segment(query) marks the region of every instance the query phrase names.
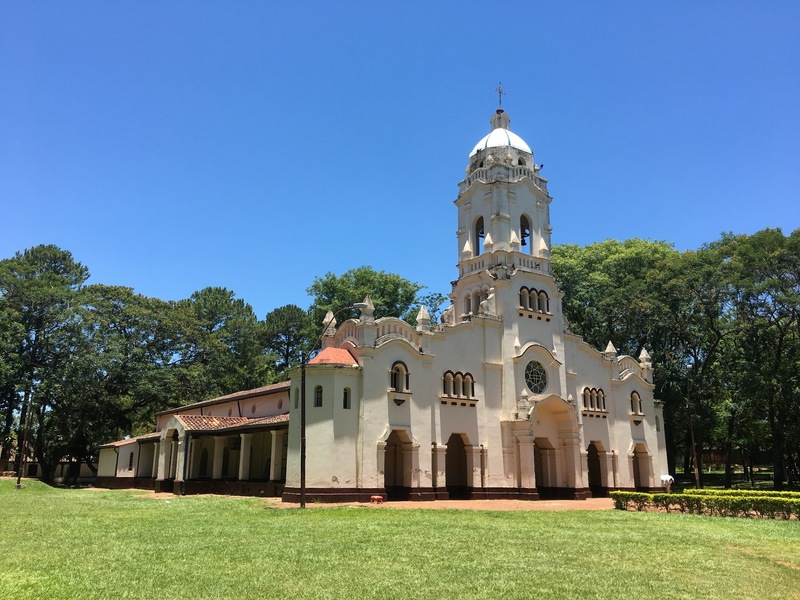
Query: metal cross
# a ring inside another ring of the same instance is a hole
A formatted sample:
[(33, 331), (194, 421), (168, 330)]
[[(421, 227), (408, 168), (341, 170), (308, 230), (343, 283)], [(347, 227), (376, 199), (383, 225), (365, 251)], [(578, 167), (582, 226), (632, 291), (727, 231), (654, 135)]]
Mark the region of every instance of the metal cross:
[(502, 82), (499, 82), (498, 88), (494, 90), (498, 93), (499, 99), (499, 107), (502, 107), (502, 96), (506, 94), (502, 87)]

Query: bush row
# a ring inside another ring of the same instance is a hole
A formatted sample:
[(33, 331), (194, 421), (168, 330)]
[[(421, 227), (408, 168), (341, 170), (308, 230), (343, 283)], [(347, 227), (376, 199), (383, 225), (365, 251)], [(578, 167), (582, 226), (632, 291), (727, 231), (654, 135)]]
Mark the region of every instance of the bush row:
[(800, 498), (789, 498), (759, 495), (755, 496), (717, 495), (688, 493), (678, 494), (629, 492), (614, 491), (609, 493), (617, 509), (626, 510), (634, 508), (639, 511), (650, 509), (662, 509), (668, 512), (678, 511), (684, 513), (740, 517), (779, 518), (788, 519), (793, 518), (800, 519)]
[(686, 488), (682, 493), (686, 495), (715, 496), (736, 496), (759, 497), (772, 497), (779, 498), (800, 499), (800, 492), (794, 491), (777, 491), (761, 490), (739, 489), (729, 489), (725, 490), (715, 489), (692, 489)]

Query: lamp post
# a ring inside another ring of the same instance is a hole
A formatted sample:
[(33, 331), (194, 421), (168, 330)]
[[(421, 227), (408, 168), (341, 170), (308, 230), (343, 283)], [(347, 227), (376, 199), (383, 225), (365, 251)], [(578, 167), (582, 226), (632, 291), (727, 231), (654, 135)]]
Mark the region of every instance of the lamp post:
[(300, 508), (305, 508), (306, 500), (306, 385), (306, 372), (307, 360), (315, 350), (330, 327), (335, 324), (335, 320), (336, 316), (347, 310), (358, 307), (358, 304), (353, 306), (347, 306), (338, 310), (334, 313), (326, 316), (323, 322), (323, 329), (320, 335), (316, 339), (314, 344), (308, 352), (302, 351), (301, 356), (300, 411)]
[(692, 363), (687, 363), (687, 391), (686, 395), (689, 423), (694, 469), (696, 489), (700, 489), (700, 476), (699, 467), (697, 459), (697, 451), (693, 426), (693, 419), (692, 404), (690, 396), (690, 388), (692, 368)]

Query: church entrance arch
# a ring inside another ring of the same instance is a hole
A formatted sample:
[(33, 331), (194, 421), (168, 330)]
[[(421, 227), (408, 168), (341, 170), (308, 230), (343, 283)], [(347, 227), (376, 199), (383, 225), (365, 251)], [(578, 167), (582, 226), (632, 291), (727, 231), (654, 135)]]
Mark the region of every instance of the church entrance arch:
[(557, 395), (552, 395), (535, 403), (530, 418), (534, 440), (534, 466), (537, 492), (540, 498), (547, 499), (584, 497), (589, 492), (580, 465), (581, 457), (581, 448), (576, 417), (570, 404)]
[(447, 442), (446, 459), (445, 463), (446, 469), (446, 478), (448, 495), (452, 499), (466, 499), (470, 497), (470, 491), (468, 486), (467, 471), (467, 457), (465, 441), (462, 434), (452, 433)]
[(593, 497), (600, 497), (603, 493), (602, 477), (601, 470), (600, 449), (595, 442), (591, 442), (587, 449), (588, 485), (592, 493)]
[(384, 464), (384, 484), (387, 496), (391, 500), (401, 500), (409, 498), (411, 487), (411, 468), (410, 453), (405, 451), (411, 449), (411, 441), (404, 430), (392, 430), (386, 442)]

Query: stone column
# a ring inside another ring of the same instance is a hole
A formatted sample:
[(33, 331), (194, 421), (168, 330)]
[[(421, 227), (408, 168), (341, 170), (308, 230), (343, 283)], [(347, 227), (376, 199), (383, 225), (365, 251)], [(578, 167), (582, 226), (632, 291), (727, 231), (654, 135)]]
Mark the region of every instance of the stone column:
[(419, 444), (404, 444), (402, 448), (404, 472), (403, 473), (403, 486), (411, 488), (419, 488), (419, 456), (418, 454)]
[(221, 479), (222, 475), (223, 451), (224, 450), (225, 438), (217, 435), (214, 439), (214, 452), (212, 466), (212, 479)]
[(157, 471), (157, 479), (162, 481), (166, 479), (168, 474), (167, 467), (167, 447), (171, 440), (165, 440), (161, 439), (158, 444), (158, 449), (155, 454), (158, 456)]
[(376, 456), (376, 470), (377, 474), (376, 483), (378, 487), (386, 488), (385, 470), (386, 443), (381, 441), (377, 443)]
[(184, 479), (184, 470), (186, 462), (186, 453), (188, 448), (187, 439), (188, 434), (184, 432), (179, 438), (177, 443), (175, 475), (175, 481), (182, 482)]
[(240, 447), (238, 474), (238, 479), (241, 481), (247, 481), (250, 477), (250, 451), (253, 434), (241, 433), (240, 438), (241, 442)]
[(169, 447), (170, 456), (169, 479), (175, 479), (176, 473), (177, 452), (177, 448), (178, 442), (173, 439), (170, 443), (170, 449)]
[(533, 436), (517, 436), (519, 453), (518, 457), (520, 478), (519, 485), (520, 488), (532, 489), (536, 488), (535, 465), (534, 453), (535, 447)]
[(160, 447), (160, 443), (157, 442), (154, 447), (152, 463), (151, 467), (150, 476), (155, 478), (158, 474), (159, 462)]
[(613, 474), (610, 453), (597, 451), (600, 464), (601, 486), (608, 488), (613, 486), (610, 484), (613, 480)]
[(481, 488), (482, 475), (481, 470), (481, 447), (472, 445), (465, 448), (466, 456), (466, 484), (468, 488)]
[(438, 492), (445, 492), (447, 484), (446, 481), (446, 456), (447, 446), (438, 444), (432, 447), (434, 467), (434, 486)]
[(274, 429), (270, 430), (271, 438), (270, 478), (270, 481), (281, 481), (282, 477), (283, 451), (284, 451), (283, 440), (286, 431), (282, 429)]

